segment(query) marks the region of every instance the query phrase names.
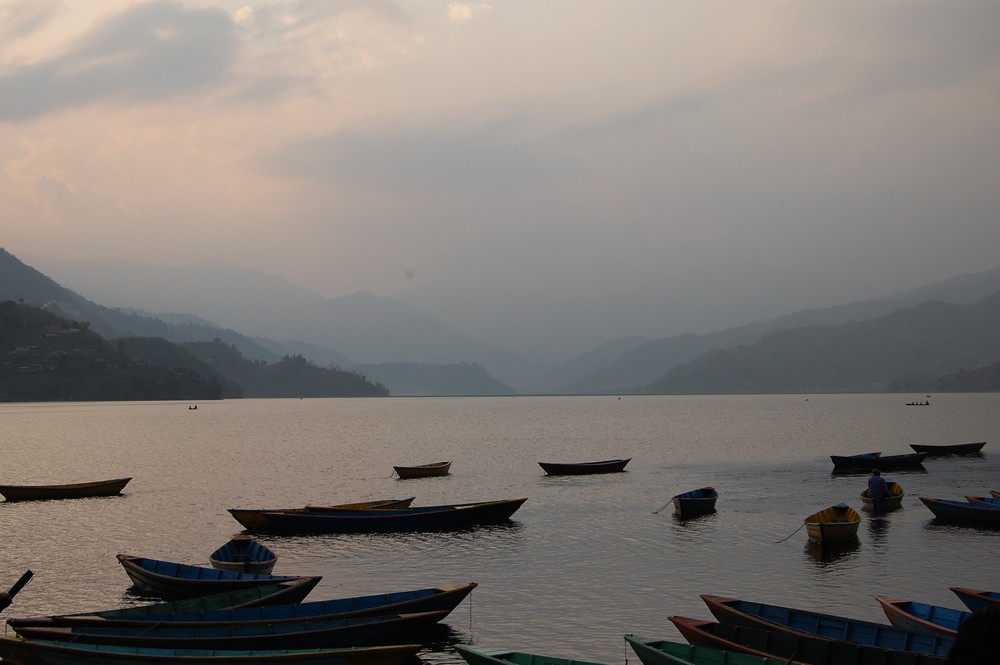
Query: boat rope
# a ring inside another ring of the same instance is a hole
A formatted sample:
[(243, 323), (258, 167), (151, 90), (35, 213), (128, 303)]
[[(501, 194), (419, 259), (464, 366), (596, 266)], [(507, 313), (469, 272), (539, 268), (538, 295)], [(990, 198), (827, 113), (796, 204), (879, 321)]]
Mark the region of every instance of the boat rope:
[(670, 506), (673, 501), (671, 498), (671, 501), (655, 511), (653, 511), (653, 514), (657, 514), (669, 506)]
[(805, 522), (801, 525), (793, 532), (786, 537), (780, 540), (774, 542), (776, 543), (780, 543), (785, 541), (792, 537), (794, 535), (805, 526)]
[(469, 603), (469, 626), (470, 642), (474, 642), (474, 637), (472, 625), (472, 609), (473, 593), (471, 590), (468, 597)]

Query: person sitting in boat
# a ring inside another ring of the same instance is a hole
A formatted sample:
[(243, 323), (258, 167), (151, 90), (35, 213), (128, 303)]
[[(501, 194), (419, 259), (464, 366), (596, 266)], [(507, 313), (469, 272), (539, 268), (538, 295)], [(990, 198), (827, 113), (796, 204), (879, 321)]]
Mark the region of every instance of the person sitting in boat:
[(890, 494), (887, 482), (883, 478), (879, 469), (876, 468), (872, 470), (872, 474), (868, 479), (868, 495), (870, 499), (883, 499), (888, 498)]
[(993, 606), (974, 612), (963, 620), (960, 624), (946, 661), (948, 665), (996, 665), (999, 661), (997, 649), (997, 635), (1000, 630), (1000, 606)]

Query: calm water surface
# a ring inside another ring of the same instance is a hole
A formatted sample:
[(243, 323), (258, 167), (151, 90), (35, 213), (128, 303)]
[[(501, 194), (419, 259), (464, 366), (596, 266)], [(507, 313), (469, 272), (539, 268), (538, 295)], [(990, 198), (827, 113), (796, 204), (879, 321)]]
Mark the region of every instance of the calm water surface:
[[(680, 615), (711, 619), (698, 594), (717, 594), (885, 621), (873, 595), (880, 594), (961, 608), (950, 585), (1000, 590), (995, 563), (1000, 531), (937, 524), (917, 496), (956, 498), (1000, 488), (1000, 394), (933, 395), (930, 407), (904, 407), (909, 395), (425, 398), (314, 400), (241, 400), (201, 403), (194, 412), (184, 403), (0, 404), (4, 484), (72, 482), (133, 476), (123, 497), (0, 504), (0, 587), (7, 588), (28, 568), (37, 574), (4, 615), (17, 616), (95, 610), (150, 601), (135, 596), (114, 554), (121, 552), (206, 566), (209, 553), (241, 530), (225, 509), (291, 507), (416, 495), (415, 505), (529, 497), (509, 525), (443, 533), (258, 537), (280, 556), (275, 574), (323, 575), (310, 600), (476, 581), (480, 584), (420, 658), (429, 663), (463, 663), (451, 647), (455, 641), (615, 664), (625, 662), (624, 632), (683, 641), (666, 617)], [(830, 454), (911, 453), (908, 443), (955, 443), (988, 440), (984, 455), (927, 460), (926, 471), (886, 474), (906, 489), (903, 509), (880, 518), (864, 517), (856, 547), (826, 555), (808, 547), (802, 519), (815, 511), (843, 500), (860, 511), (865, 475), (833, 475)], [(674, 494), (709, 484), (721, 491), (716, 514), (681, 523), (666, 505)], [(546, 477), (537, 461), (581, 461), (632, 456), (627, 472), (602, 476)], [(393, 464), (417, 464), (453, 459), (450, 477), (400, 480), (391, 473)]]

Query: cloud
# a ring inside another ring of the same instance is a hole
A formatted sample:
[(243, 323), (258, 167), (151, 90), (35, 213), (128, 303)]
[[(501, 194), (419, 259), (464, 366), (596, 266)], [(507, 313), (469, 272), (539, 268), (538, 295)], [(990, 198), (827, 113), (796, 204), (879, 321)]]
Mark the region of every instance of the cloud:
[(461, 22), (473, 19), (476, 15), (487, 12), (492, 11), (493, 7), (486, 3), (450, 2), (447, 7), (449, 19), (453, 22)]
[(188, 94), (223, 82), (237, 54), (238, 46), (232, 18), (218, 9), (188, 9), (174, 2), (162, 0), (134, 6), (100, 21), (64, 53), (44, 61), (7, 68), (0, 76), (0, 120), (21, 121), (71, 108), (112, 100), (154, 102)]
[(35, 33), (49, 23), (55, 15), (60, 5), (60, 0), (16, 0), (0, 4), (0, 48), (8, 47), (10, 43), (22, 39)]

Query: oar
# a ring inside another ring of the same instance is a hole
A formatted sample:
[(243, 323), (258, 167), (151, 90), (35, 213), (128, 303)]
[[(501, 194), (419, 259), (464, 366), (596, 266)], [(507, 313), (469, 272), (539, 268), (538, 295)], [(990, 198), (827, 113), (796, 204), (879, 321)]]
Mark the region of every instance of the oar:
[(14, 596), (33, 578), (33, 573), (31, 570), (27, 570), (7, 592), (0, 592), (0, 611), (10, 605)]

